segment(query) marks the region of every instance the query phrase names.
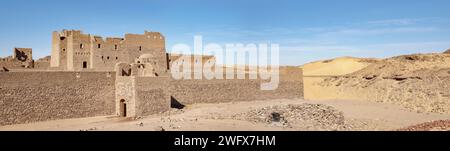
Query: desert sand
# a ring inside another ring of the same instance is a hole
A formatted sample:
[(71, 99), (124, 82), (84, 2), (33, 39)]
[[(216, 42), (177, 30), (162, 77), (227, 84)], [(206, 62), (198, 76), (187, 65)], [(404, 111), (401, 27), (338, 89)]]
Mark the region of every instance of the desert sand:
[[(290, 131), (303, 130), (341, 130), (345, 131), (352, 130), (372, 130), (376, 131), (381, 130), (393, 130), (404, 129), (410, 126), (432, 121), (450, 119), (450, 114), (443, 114), (431, 113), (427, 114), (408, 111), (399, 106), (374, 102), (360, 101), (344, 101), (340, 100), (326, 101), (314, 101), (298, 99), (290, 99), (288, 100), (273, 100), (246, 102), (238, 102), (214, 104), (197, 104), (188, 106), (183, 109), (173, 109), (170, 111), (156, 115), (134, 119), (114, 117), (100, 117), (73, 119), (59, 120), (17, 125), (12, 125), (0, 127), (0, 130), (6, 131), (15, 130), (25, 130), (29, 131), (40, 130), (85, 131), (127, 131), (131, 130), (144, 131), (192, 131), (214, 131), (218, 130), (225, 131), (271, 131), (286, 130)], [(280, 120), (273, 120), (273, 115), (265, 113), (280, 113)]]

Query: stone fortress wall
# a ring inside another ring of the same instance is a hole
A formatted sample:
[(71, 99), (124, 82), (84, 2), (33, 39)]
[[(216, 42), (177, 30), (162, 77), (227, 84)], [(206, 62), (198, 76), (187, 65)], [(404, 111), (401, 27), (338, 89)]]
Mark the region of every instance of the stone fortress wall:
[(114, 72), (8, 72), (0, 74), (0, 125), (4, 125), (24, 123), (60, 119), (88, 117), (107, 115), (112, 115), (114, 111), (114, 102), (115, 76)]
[(205, 80), (207, 79), (199, 80), (194, 79), (188, 80), (171, 80), (169, 86), (170, 93), (173, 99), (183, 104), (206, 103), (232, 102), (241, 101), (267, 100), (270, 99), (282, 99), (303, 98), (303, 84), (302, 69), (296, 68), (282, 67), (284, 68), (280, 68), (280, 78), (278, 88), (274, 90), (261, 90), (261, 83), (267, 83), (267, 80), (255, 79), (248, 79), (248, 73), (246, 79), (221, 79)]
[(170, 94), (168, 90), (169, 78), (167, 74), (163, 74), (156, 72), (151, 64), (143, 62), (145, 63), (136, 63), (130, 64), (124, 63), (120, 63), (116, 65), (116, 76), (117, 78), (115, 83), (116, 87), (115, 92), (115, 105), (116, 107), (115, 114), (119, 116), (126, 117), (131, 117), (146, 116), (151, 114), (158, 113), (166, 111), (170, 108)]
[[(121, 72), (43, 72), (9, 72), (0, 74), (0, 106), (0, 125), (6, 125), (60, 119), (100, 116), (111, 115), (115, 116), (136, 117), (145, 116), (169, 110), (173, 101), (186, 105), (197, 103), (212, 103), (246, 101), (274, 99), (282, 99), (303, 98), (303, 90), (301, 69), (280, 69), (280, 86), (276, 90), (266, 91), (260, 90), (261, 80), (192, 80), (174, 80), (169, 75), (149, 76), (136, 72), (127, 76), (121, 76)], [(296, 74), (281, 72), (287, 70)]]
[[(259, 79), (251, 80), (222, 79), (208, 80), (173, 80), (170, 73), (170, 65), (178, 61), (181, 57), (175, 54), (166, 54), (164, 46), (164, 37), (158, 33), (152, 32), (147, 32), (143, 35), (126, 34), (124, 39), (111, 38), (103, 39), (99, 37), (83, 34), (78, 31), (54, 32), (52, 56), (40, 59), (33, 64), (34, 68), (48, 71), (31, 70), (26, 72), (16, 71), (0, 73), (0, 125), (6, 125), (60, 119), (100, 116), (112, 116), (135, 117), (145, 116), (166, 111), (175, 103), (185, 104), (202, 103), (210, 103), (292, 98), (303, 98), (303, 78), (301, 69), (294, 67), (280, 67), (280, 83), (278, 89), (266, 91), (260, 90), (260, 86), (263, 81)], [(211, 61), (214, 56), (191, 56), (192, 65)], [(137, 43), (130, 44), (131, 40)], [(202, 61), (196, 60), (201, 57)]]
[(48, 56), (41, 58), (35, 61), (34, 64), (34, 69), (41, 70), (48, 70), (50, 66), (50, 64), (51, 56)]

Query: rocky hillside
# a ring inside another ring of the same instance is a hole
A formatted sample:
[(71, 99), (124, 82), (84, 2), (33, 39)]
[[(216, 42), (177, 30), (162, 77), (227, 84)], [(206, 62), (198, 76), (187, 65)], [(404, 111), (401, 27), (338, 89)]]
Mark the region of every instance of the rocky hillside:
[(450, 54), (450, 49), (449, 49), (444, 52), (446, 54)]
[(320, 85), (329, 88), (333, 88), (339, 94), (344, 94), (349, 97), (356, 99), (390, 103), (399, 105), (411, 110), (421, 112), (450, 113), (450, 54), (415, 54), (413, 55), (406, 55), (389, 58), (376, 62), (358, 71), (342, 76), (338, 76), (325, 79)]

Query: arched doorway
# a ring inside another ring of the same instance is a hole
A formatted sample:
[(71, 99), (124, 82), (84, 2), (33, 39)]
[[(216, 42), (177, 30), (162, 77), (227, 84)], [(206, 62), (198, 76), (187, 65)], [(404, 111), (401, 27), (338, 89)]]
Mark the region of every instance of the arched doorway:
[(127, 112), (126, 104), (124, 99), (121, 99), (120, 102), (120, 114), (119, 112), (120, 115), (118, 116), (122, 117), (126, 117), (127, 116), (126, 112)]

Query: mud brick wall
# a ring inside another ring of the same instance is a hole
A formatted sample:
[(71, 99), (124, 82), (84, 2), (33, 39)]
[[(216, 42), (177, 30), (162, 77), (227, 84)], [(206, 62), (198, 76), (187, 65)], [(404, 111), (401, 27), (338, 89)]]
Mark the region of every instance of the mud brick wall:
[(224, 80), (171, 80), (169, 90), (173, 98), (177, 101), (183, 104), (204, 103), (232, 102), (243, 101), (265, 100), (272, 99), (284, 99), (303, 98), (303, 86), (302, 69), (280, 69), (280, 79), (278, 88), (275, 90), (260, 90), (261, 80), (252, 80), (246, 79), (240, 80), (236, 79)]
[(49, 69), (50, 65), (50, 62), (46, 61), (35, 61), (34, 64), (34, 68), (37, 69), (45, 70)]
[(115, 74), (104, 72), (82, 72), (78, 73), (74, 72), (9, 72), (7, 73), (0, 73), (0, 125), (4, 125), (25, 123), (50, 120), (72, 118), (90, 117), (94, 116), (111, 115), (114, 113), (114, 88)]
[(22, 63), (18, 61), (12, 60), (8, 60), (10, 61), (0, 61), (0, 68), (3, 68), (4, 67), (8, 69), (23, 69), (24, 67)]
[(136, 104), (136, 116), (143, 116), (150, 115), (156, 113), (160, 113), (166, 111), (170, 109), (170, 95), (168, 89), (169, 77), (137, 77), (136, 80), (136, 93), (137, 97)]

